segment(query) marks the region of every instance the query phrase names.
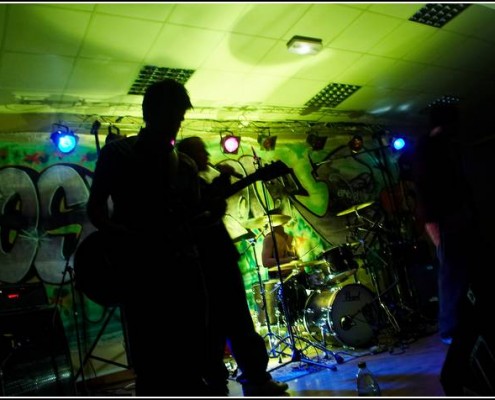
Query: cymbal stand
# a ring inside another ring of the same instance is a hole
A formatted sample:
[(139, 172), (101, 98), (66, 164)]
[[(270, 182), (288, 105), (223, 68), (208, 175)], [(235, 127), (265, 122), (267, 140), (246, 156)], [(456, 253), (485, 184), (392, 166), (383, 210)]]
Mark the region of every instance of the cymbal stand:
[(268, 337), (269, 347), (270, 345), (269, 353), (269, 357), (273, 358), (278, 356), (275, 350), (275, 344), (277, 340), (280, 341), (283, 339), (271, 331), (271, 323), (269, 313), (268, 306), (266, 298), (266, 293), (265, 286), (261, 277), (260, 268), (257, 257), (255, 247), (257, 237), (247, 240), (252, 248), (256, 266), (258, 280), (260, 288), (260, 293), (262, 300), (262, 305), (265, 316), (266, 323), (267, 329), (267, 333), (263, 337), (264, 339)]
[[(402, 331), (397, 321), (387, 306), (383, 301), (381, 296), (397, 284), (397, 281), (393, 283), (390, 287), (386, 289), (382, 292), (379, 286), (378, 281), (374, 267), (370, 266), (367, 261), (368, 257), (367, 256), (372, 250), (370, 244), (376, 239), (376, 235), (372, 237), (369, 245), (366, 240), (370, 233), (374, 231), (377, 226), (382, 228), (378, 220), (373, 222), (359, 215), (357, 211), (355, 211), (358, 218), (363, 218), (365, 221), (373, 223), (371, 227), (365, 235), (359, 241), (363, 247), (364, 255), (363, 259), (367, 270), (369, 271), (372, 283), (376, 293), (376, 298), (380, 306), (383, 310), (390, 324), (397, 333)], [(375, 252), (374, 256), (378, 258), (381, 263), (386, 266), (389, 264)]]
[[(291, 359), (288, 361), (281, 364), (267, 371), (270, 372), (276, 370), (294, 362), (305, 363), (331, 369), (336, 371), (336, 366), (323, 364), (306, 357), (302, 351), (296, 347), (296, 338), (299, 343), (305, 343), (308, 345), (304, 348), (312, 347), (318, 349), (323, 352), (327, 358), (331, 356), (335, 359), (338, 364), (343, 363), (344, 359), (322, 346), (318, 344), (301, 337), (297, 337), (294, 333), (291, 316), (287, 304), (283, 282), (283, 277), (280, 265), (280, 259), (274, 230), (270, 214), (268, 211), (268, 199), (267, 190), (264, 183), (262, 185), (265, 202), (264, 208), (266, 213), (267, 219), (273, 242), (274, 253), (274, 257), (276, 261), (277, 270), (280, 283), (280, 299), (287, 329), (287, 336), (279, 341), (278, 345), (285, 344), (291, 352)], [(256, 157), (257, 165), (259, 166), (260, 160)], [(279, 352), (280, 356), (281, 356), (283, 352)]]

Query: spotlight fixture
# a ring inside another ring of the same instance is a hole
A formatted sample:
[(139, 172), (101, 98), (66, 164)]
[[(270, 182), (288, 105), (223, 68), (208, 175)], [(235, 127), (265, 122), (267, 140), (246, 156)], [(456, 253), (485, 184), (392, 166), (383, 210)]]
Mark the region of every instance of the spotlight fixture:
[(271, 136), (270, 133), (269, 128), (267, 128), (258, 134), (257, 142), (260, 144), (260, 150), (272, 151), (275, 149), (277, 136)]
[(350, 148), (352, 153), (356, 153), (360, 151), (363, 147), (363, 140), (362, 136), (358, 135), (354, 135), (350, 141), (348, 143), (349, 148)]
[(322, 43), (322, 39), (300, 36), (296, 35), (291, 38), (287, 43), (287, 48), (289, 52), (302, 55), (314, 55), (321, 51), (322, 47), (323, 47)]
[(222, 137), (222, 134), (220, 133), (221, 138), (220, 145), (221, 143), (222, 152), (226, 154), (237, 154), (238, 151), (240, 146), (241, 137), (233, 135), (233, 133), (229, 131), (227, 131), (227, 135)]
[(64, 154), (68, 154), (74, 151), (79, 139), (79, 137), (65, 125), (57, 124), (53, 124), (52, 134), (51, 132), (50, 138), (55, 145), (58, 151)]
[(390, 145), (393, 151), (399, 151), (404, 150), (404, 149), (406, 146), (406, 141), (403, 137), (399, 136), (396, 136), (391, 138)]
[(324, 148), (327, 138), (327, 136), (319, 136), (315, 133), (309, 133), (306, 141), (310, 146), (311, 144), (312, 150), (316, 151), (321, 150)]

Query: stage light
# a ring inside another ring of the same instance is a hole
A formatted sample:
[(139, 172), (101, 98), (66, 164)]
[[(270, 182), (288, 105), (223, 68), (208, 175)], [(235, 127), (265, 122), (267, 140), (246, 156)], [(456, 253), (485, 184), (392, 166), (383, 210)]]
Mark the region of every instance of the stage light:
[(230, 132), (229, 131), (227, 135), (222, 137), (222, 134), (220, 134), (221, 138), (220, 145), (221, 143), (222, 152), (226, 154), (237, 154), (238, 151), (240, 146), (241, 137), (233, 135), (234, 134)]
[(355, 153), (360, 152), (363, 147), (363, 140), (362, 136), (358, 135), (354, 135), (350, 141), (349, 140), (348, 145), (352, 152)]
[(275, 149), (277, 136), (271, 136), (269, 130), (270, 129), (265, 129), (264, 131), (258, 134), (257, 142), (260, 144), (260, 148), (261, 150), (272, 151)]
[(406, 142), (404, 138), (402, 137), (393, 137), (390, 144), (393, 150), (395, 151), (399, 151), (404, 149), (406, 145)]
[(315, 133), (309, 133), (306, 142), (311, 145), (312, 149), (316, 151), (321, 150), (324, 148), (327, 138), (327, 136), (319, 136)]
[(59, 124), (53, 124), (53, 130), (51, 134), (50, 138), (56, 146), (57, 150), (64, 154), (69, 154), (74, 150), (77, 145), (79, 138), (78, 136), (66, 126)]

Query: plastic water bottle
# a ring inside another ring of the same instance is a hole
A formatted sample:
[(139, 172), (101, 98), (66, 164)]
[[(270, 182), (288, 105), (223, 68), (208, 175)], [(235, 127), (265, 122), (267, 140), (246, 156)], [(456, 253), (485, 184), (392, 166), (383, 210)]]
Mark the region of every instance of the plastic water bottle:
[(371, 372), (367, 367), (366, 362), (358, 362), (358, 370), (356, 375), (357, 383), (357, 391), (359, 396), (381, 396), (381, 391), (377, 381), (374, 376)]

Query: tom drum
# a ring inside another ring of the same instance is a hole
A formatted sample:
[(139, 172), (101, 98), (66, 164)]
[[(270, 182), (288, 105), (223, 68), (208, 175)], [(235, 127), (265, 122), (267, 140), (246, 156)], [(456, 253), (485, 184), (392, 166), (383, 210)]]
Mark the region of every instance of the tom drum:
[(351, 245), (346, 243), (342, 245), (329, 249), (324, 252), (319, 256), (330, 264), (330, 268), (333, 272), (338, 273), (346, 271), (357, 268), (357, 263), (354, 256)]

